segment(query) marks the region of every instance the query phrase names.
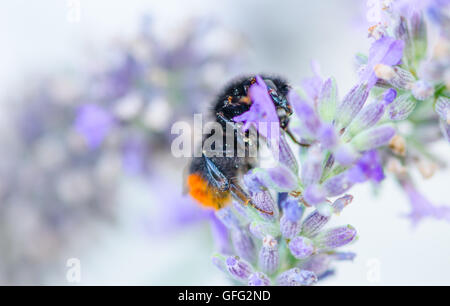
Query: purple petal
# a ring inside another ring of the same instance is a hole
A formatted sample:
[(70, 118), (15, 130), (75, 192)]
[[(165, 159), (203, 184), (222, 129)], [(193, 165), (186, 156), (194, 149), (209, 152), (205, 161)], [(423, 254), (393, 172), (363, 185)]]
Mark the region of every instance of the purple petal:
[(321, 186), (316, 184), (314, 184), (307, 187), (304, 192), (303, 195), (304, 200), (310, 205), (316, 205), (325, 201), (326, 199), (326, 194), (322, 187)]
[(411, 184), (407, 183), (409, 184), (404, 184), (404, 188), (407, 194), (412, 208), (411, 212), (407, 215), (412, 221), (414, 225), (415, 225), (424, 218), (429, 217), (450, 221), (450, 206), (437, 206), (432, 203)]
[(358, 183), (363, 182), (367, 180), (372, 180), (375, 182), (379, 182), (384, 179), (384, 174), (380, 159), (376, 150), (372, 150), (367, 152), (363, 155), (355, 166), (348, 171), (348, 176), (351, 182)]
[(356, 162), (359, 156), (359, 153), (355, 151), (355, 150), (352, 145), (346, 143), (337, 147), (334, 152), (334, 157), (336, 161), (342, 165), (347, 166), (351, 165)]
[(338, 137), (334, 127), (332, 124), (323, 124), (320, 129), (318, 133), (317, 137), (322, 146), (326, 149), (330, 149), (334, 147), (338, 142)]
[(276, 190), (280, 192), (288, 192), (294, 190), (298, 188), (298, 181), (297, 177), (293, 174), (291, 170), (285, 166), (280, 164), (277, 167), (266, 169), (266, 176), (264, 176), (264, 182), (267, 186)]
[(382, 64), (390, 66), (397, 65), (400, 61), (403, 55), (404, 43), (402, 40), (396, 40), (392, 37), (384, 36), (373, 43), (370, 49), (369, 53), (368, 62), (366, 67), (364, 71), (360, 77), (360, 82), (364, 82), (367, 83), (369, 89), (375, 85), (377, 78), (374, 72), (374, 67), (378, 64)]
[(306, 101), (301, 99), (298, 95), (294, 90), (290, 90), (287, 97), (289, 103), (293, 106), (295, 114), (297, 115), (300, 120), (301, 124), (301, 132), (305, 134), (315, 135), (319, 130), (321, 123), (319, 118), (311, 105)]
[[(248, 130), (249, 126), (253, 124), (260, 133), (264, 137), (278, 141), (279, 134), (279, 119), (277, 115), (275, 106), (270, 95), (266, 84), (260, 76), (256, 76), (256, 82), (250, 86), (249, 90), (248, 90), (252, 103), (248, 111), (232, 119), (236, 122), (244, 122), (243, 131)], [(272, 133), (272, 128), (275, 128), (275, 134)]]
[(397, 95), (397, 91), (394, 89), (391, 88), (387, 90), (383, 93), (383, 100), (385, 101), (386, 105), (392, 103), (396, 97)]
[(291, 197), (287, 197), (281, 204), (281, 208), (282, 206), (284, 216), (285, 216), (292, 222), (296, 222), (300, 220), (303, 214), (304, 210), (303, 206), (299, 204), (299, 200), (297, 198)]

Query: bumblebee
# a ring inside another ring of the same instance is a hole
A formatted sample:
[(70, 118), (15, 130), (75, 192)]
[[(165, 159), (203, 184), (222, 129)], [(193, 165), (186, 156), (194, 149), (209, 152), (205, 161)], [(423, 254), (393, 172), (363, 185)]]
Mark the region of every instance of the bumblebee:
[[(224, 135), (223, 147), (217, 148), (224, 153), (221, 157), (209, 154), (203, 150), (201, 156), (192, 159), (189, 167), (187, 181), (187, 192), (203, 206), (219, 209), (227, 205), (234, 198), (244, 205), (251, 205), (262, 212), (272, 214), (261, 210), (253, 204), (249, 195), (238, 183), (238, 178), (249, 170), (255, 167), (257, 160), (250, 157), (248, 153), (252, 146), (258, 146), (258, 141), (249, 141), (249, 131), (243, 133), (237, 128), (233, 118), (248, 111), (252, 103), (248, 93), (250, 86), (256, 81), (255, 76), (245, 76), (230, 82), (216, 99), (212, 109), (212, 118), (221, 125), (224, 131), (231, 126), (233, 130), (233, 154), (226, 154), (230, 144)], [(276, 108), (281, 128), (286, 131), (289, 123), (289, 118), (292, 113), (291, 107), (286, 98), (290, 87), (286, 81), (279, 77), (260, 75), (267, 86), (268, 92)], [(245, 151), (244, 157), (240, 157), (237, 151), (239, 145), (244, 145)], [(202, 142), (202, 147), (206, 139), (212, 134), (204, 134)], [(214, 143), (211, 149), (217, 151)]]

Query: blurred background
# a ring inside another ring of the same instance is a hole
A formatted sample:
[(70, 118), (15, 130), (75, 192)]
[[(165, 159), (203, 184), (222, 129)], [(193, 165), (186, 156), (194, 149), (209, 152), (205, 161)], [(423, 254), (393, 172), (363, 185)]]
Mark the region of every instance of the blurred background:
[[(19, 0), (2, 4), (0, 15), (0, 181), (0, 284), (60, 284), (221, 285), (229, 283), (211, 263), (210, 256), (215, 249), (214, 226), (210, 212), (200, 208), (182, 194), (182, 173), (187, 161), (171, 157), (171, 124), (178, 120), (192, 121), (192, 114), (203, 111), (219, 89), (230, 79), (242, 73), (268, 72), (283, 75), (294, 84), (311, 74), (310, 63), (314, 59), (320, 63), (322, 76), (335, 76), (341, 97), (357, 81), (353, 61), (355, 52), (366, 52), (369, 46), (365, 17), (365, 0), (289, 1), (232, 0), (228, 1), (132, 0), (124, 2), (72, 0), (65, 1), (51, 0), (35, 2)], [(410, 209), (407, 199), (389, 175), (376, 196), (369, 185), (356, 186), (352, 191), (355, 201), (333, 222), (353, 224), (359, 232), (359, 240), (348, 248), (357, 253), (355, 261), (338, 263), (336, 275), (320, 283), (324, 285), (359, 285), (450, 284), (450, 224), (439, 220), (425, 220), (414, 228), (405, 216)], [(449, 169), (443, 169), (430, 179), (421, 183), (420, 188), (434, 203), (449, 205)], [(69, 276), (71, 258), (80, 264), (81, 278), (74, 282)], [(450, 163), (450, 149), (447, 143), (436, 143), (435, 151)]]

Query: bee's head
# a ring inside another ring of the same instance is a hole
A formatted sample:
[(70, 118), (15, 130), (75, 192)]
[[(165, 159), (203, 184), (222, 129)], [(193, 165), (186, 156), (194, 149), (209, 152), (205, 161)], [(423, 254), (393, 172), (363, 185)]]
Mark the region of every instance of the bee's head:
[(292, 110), (290, 105), (284, 93), (280, 91), (271, 79), (264, 79), (265, 82), (268, 88), (269, 93), (274, 103), (280, 123), (280, 127), (284, 129), (288, 126), (289, 118), (292, 114)]

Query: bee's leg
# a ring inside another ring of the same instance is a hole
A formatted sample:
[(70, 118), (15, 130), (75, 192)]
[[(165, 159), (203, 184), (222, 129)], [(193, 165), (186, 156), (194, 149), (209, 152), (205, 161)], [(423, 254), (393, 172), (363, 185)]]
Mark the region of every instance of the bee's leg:
[(269, 212), (261, 209), (256, 206), (251, 200), (250, 196), (243, 190), (235, 180), (228, 180), (225, 175), (221, 172), (211, 159), (203, 155), (205, 162), (206, 168), (209, 175), (213, 184), (222, 192), (230, 191), (234, 198), (235, 198), (244, 205), (250, 205), (259, 211), (266, 214), (272, 215), (274, 212)]
[(266, 211), (256, 206), (253, 202), (248, 194), (236, 183), (232, 181), (230, 184), (230, 190), (232, 194), (241, 204), (245, 205), (249, 205), (256, 209), (257, 210), (265, 214), (272, 215), (273, 215), (273, 211)]
[(303, 143), (298, 140), (297, 139), (293, 134), (289, 128), (287, 126), (285, 130), (285, 131), (287, 135), (291, 138), (292, 141), (298, 145), (305, 147), (309, 147), (311, 145), (307, 143)]

